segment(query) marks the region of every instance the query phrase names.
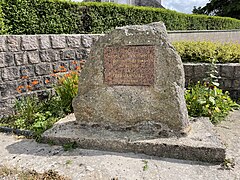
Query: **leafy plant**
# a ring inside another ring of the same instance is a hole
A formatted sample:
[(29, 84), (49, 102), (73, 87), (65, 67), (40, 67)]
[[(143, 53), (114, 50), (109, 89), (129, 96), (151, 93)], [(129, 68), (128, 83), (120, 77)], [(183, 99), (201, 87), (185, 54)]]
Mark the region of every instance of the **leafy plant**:
[(78, 77), (79, 75), (77, 71), (72, 71), (68, 73), (63, 75), (64, 76), (59, 77), (57, 85), (56, 84), (55, 89), (57, 94), (60, 98), (61, 107), (63, 108), (64, 112), (68, 113), (73, 112), (72, 102), (73, 98), (77, 95), (78, 89)]
[(236, 165), (234, 161), (234, 159), (225, 159), (223, 163), (221, 164), (221, 168), (225, 170), (232, 170), (235, 166)]
[(218, 79), (221, 78), (217, 76), (218, 72), (216, 67), (215, 60), (213, 59), (210, 67), (208, 72), (207, 73), (208, 77), (204, 79), (203, 83), (199, 82), (188, 90), (186, 91), (185, 96), (188, 112), (190, 116), (202, 116), (209, 117), (212, 123), (217, 123), (224, 119), (229, 113), (231, 111), (234, 109), (239, 109), (240, 105), (239, 105), (233, 101), (231, 99), (228, 92), (224, 92), (220, 89), (217, 87), (219, 86)]
[(185, 96), (189, 115), (195, 117), (202, 116), (209, 117), (212, 123), (217, 123), (224, 119), (229, 113), (231, 110), (239, 108), (239, 105), (232, 101), (227, 91), (224, 93), (223, 91), (212, 84), (202, 83), (198, 82), (197, 84), (193, 86), (188, 90), (186, 92)]
[(25, 120), (26, 123), (33, 123), (34, 121), (34, 117), (35, 113), (39, 111), (40, 109), (39, 105), (38, 104), (38, 98), (35, 96), (25, 96), (27, 97), (22, 97), (21, 99), (16, 101), (14, 108), (16, 110), (16, 114), (17, 116), (21, 116), (21, 118)]
[(28, 96), (20, 99), (16, 101), (15, 106), (15, 111), (16, 111), (15, 115), (13, 115), (9, 117), (0, 119), (0, 124), (9, 127), (21, 129), (33, 130), (36, 136), (37, 137), (46, 130), (50, 128), (58, 119), (63, 117), (65, 115), (61, 107), (59, 106), (60, 102), (59, 98), (55, 97), (50, 97), (44, 100), (40, 100), (37, 96)]

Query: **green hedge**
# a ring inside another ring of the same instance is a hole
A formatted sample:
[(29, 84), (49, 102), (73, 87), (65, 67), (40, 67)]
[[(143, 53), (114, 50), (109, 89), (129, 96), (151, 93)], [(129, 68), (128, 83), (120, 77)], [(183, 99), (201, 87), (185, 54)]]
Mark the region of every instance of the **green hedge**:
[(92, 20), (87, 23), (90, 23), (91, 32), (95, 33), (104, 32), (117, 26), (121, 26), (133, 24), (144, 24), (158, 21), (162, 21), (166, 24), (167, 30), (212, 30), (235, 29), (240, 29), (240, 20), (229, 18), (217, 17), (201, 15), (191, 15), (180, 13), (173, 11), (159, 8), (141, 7), (123, 5), (119, 5), (108, 3), (85, 3), (88, 10), (87, 11)]
[(240, 44), (229, 43), (221, 44), (223, 43), (205, 42), (194, 42), (184, 41), (182, 42), (174, 42), (173, 44), (176, 49), (181, 57), (182, 61), (185, 62), (212, 62), (213, 60), (219, 63), (240, 63)]
[(77, 4), (66, 1), (42, 0), (4, 0), (3, 6), (3, 10), (5, 19), (5, 27), (6, 25), (8, 30), (7, 33), (10, 34), (58, 34), (65, 33), (69, 34), (74, 33), (82, 33), (85, 31), (81, 28), (83, 27), (83, 23), (82, 19), (83, 15), (83, 7)]
[(106, 32), (118, 26), (121, 26), (135, 24), (144, 24), (152, 22), (160, 21), (164, 22), (168, 30), (207, 30), (214, 29), (218, 30), (227, 29), (240, 29), (240, 20), (230, 18), (203, 16), (205, 15), (190, 15), (164, 9), (156, 8), (131, 6), (108, 3), (95, 3), (91, 2), (79, 3), (66, 0), (1, 0), (4, 17), (4, 24), (8, 34), (56, 34), (65, 33), (69, 34), (74, 33), (101, 33)]
[(0, 2), (0, 35), (5, 33), (4, 18), (3, 20), (4, 15), (2, 11), (2, 7)]

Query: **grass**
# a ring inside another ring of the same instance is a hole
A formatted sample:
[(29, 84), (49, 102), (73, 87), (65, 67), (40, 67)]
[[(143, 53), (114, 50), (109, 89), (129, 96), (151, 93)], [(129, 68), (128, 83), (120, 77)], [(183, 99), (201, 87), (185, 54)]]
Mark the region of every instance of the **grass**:
[(34, 170), (30, 170), (22, 171), (15, 168), (9, 168), (5, 166), (0, 166), (0, 179), (10, 179), (27, 180), (70, 180), (70, 178), (59, 175), (58, 173), (52, 170), (45, 171), (44, 173), (38, 173)]

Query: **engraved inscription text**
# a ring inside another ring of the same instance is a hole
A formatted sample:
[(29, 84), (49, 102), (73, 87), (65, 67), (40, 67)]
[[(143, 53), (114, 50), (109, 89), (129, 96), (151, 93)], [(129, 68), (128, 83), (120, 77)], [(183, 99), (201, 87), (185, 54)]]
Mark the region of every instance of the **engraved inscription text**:
[(104, 81), (109, 85), (122, 85), (143, 86), (148, 86), (154, 84), (154, 68), (155, 50), (154, 46), (126, 46), (122, 47), (106, 47), (104, 50)]

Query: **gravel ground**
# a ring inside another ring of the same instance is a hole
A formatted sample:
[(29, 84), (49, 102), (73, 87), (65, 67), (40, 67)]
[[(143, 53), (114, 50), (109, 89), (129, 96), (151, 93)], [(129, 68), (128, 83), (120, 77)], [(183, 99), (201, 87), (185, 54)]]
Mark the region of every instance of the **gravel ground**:
[(227, 146), (227, 158), (231, 159), (231, 163), (226, 165), (235, 166), (229, 170), (225, 169), (220, 165), (189, 161), (154, 157), (141, 154), (104, 152), (102, 151), (78, 149), (74, 149), (70, 151), (66, 151), (60, 146), (53, 146), (46, 144), (40, 144), (31, 139), (26, 139), (8, 134), (0, 133), (0, 164), (12, 168), (36, 170), (38, 172), (43, 172), (51, 169), (74, 180), (109, 180), (113, 179), (124, 180), (171, 180), (196, 180), (200, 179), (215, 180), (240, 180), (240, 111), (235, 111), (228, 116), (228, 120), (223, 122), (215, 128)]

